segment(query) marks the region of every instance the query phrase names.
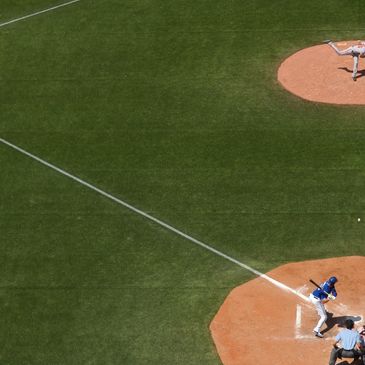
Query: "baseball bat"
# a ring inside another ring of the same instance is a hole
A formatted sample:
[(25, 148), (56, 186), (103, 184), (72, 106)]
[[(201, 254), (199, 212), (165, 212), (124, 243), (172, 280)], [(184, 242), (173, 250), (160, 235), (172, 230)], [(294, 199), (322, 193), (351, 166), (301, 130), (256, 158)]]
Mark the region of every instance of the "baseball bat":
[(311, 279), (308, 280), (317, 287), (317, 288), (322, 289), (316, 282)]

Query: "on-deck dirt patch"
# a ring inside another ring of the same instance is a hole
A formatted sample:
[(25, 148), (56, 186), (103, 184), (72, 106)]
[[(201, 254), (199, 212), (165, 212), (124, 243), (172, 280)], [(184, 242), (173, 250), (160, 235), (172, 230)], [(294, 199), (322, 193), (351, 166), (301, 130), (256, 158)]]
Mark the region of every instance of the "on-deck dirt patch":
[(336, 300), (327, 304), (327, 311), (331, 313), (327, 322), (322, 328), (325, 338), (321, 339), (315, 337), (312, 331), (318, 320), (318, 316), (314, 307), (310, 302), (306, 302), (296, 295), (279, 288), (259, 277), (236, 288), (229, 294), (210, 325), (211, 333), (221, 359), (224, 365), (265, 365), (269, 364), (282, 365), (327, 364), (334, 336), (342, 329), (336, 325), (343, 323), (346, 318), (350, 317), (354, 319), (357, 327), (363, 324), (362, 317), (365, 312), (365, 257), (356, 256), (300, 262), (283, 265), (271, 271), (267, 275), (308, 296), (314, 288), (309, 279), (319, 282), (323, 282), (331, 276), (337, 276), (339, 281), (336, 285), (338, 296)]
[[(342, 104), (365, 105), (365, 58), (360, 58), (358, 69), (358, 77), (356, 83), (352, 79), (353, 60), (352, 56), (338, 56), (332, 48), (326, 44), (321, 44), (301, 50), (286, 59), (280, 66), (278, 72), (278, 79), (282, 86), (290, 92), (304, 99), (317, 102), (337, 104)], [(345, 49), (358, 41), (342, 41), (337, 43), (338, 48)]]

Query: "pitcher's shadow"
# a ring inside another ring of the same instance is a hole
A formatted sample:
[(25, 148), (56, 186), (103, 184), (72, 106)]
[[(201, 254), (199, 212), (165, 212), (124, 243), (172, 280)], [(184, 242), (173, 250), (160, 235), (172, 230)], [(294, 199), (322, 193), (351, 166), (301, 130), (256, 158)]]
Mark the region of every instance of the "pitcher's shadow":
[[(363, 70), (358, 70), (357, 74), (357, 78), (364, 77), (365, 75), (365, 69)], [(343, 70), (349, 73), (352, 73), (352, 70), (347, 67), (338, 67), (338, 69)]]
[(342, 327), (344, 326), (346, 320), (349, 319), (354, 320), (352, 321), (357, 322), (361, 320), (361, 317), (359, 316), (340, 316), (334, 317), (332, 312), (327, 312), (327, 319), (325, 323), (326, 323), (327, 327), (323, 330), (321, 331), (323, 334), (327, 332), (332, 329), (335, 325)]

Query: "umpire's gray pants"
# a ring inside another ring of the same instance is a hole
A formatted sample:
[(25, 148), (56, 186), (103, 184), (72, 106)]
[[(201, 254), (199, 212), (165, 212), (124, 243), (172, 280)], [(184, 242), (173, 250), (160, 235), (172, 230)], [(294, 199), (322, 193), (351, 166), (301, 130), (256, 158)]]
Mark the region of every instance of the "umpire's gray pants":
[[(330, 357), (329, 365), (335, 365), (336, 361), (339, 356), (339, 355), (344, 358), (362, 358), (363, 356), (363, 354), (359, 351), (355, 349), (353, 350), (336, 349), (332, 349)], [(364, 358), (363, 360), (363, 365), (364, 363)], [(342, 351), (342, 355), (341, 353)]]

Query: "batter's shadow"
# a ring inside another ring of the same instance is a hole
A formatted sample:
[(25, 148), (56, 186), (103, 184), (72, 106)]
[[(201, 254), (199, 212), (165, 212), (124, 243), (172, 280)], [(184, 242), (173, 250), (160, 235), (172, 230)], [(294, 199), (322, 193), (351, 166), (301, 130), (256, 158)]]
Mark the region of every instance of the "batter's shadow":
[(325, 322), (327, 326), (325, 329), (321, 331), (323, 334), (329, 331), (335, 326), (344, 327), (345, 321), (348, 319), (350, 319), (354, 321), (355, 322), (361, 321), (361, 317), (359, 316), (341, 316), (335, 317), (334, 318), (333, 313), (327, 312), (327, 318), (326, 322)]
[[(358, 70), (357, 74), (357, 78), (364, 77), (365, 75), (365, 69), (363, 70)], [(343, 70), (349, 73), (352, 73), (352, 70), (346, 67), (338, 67), (338, 69)]]
[(363, 363), (361, 359), (357, 360), (353, 360), (351, 361), (353, 362), (349, 362), (352, 360), (347, 361), (346, 360), (339, 362), (336, 363), (336, 365), (363, 365)]

